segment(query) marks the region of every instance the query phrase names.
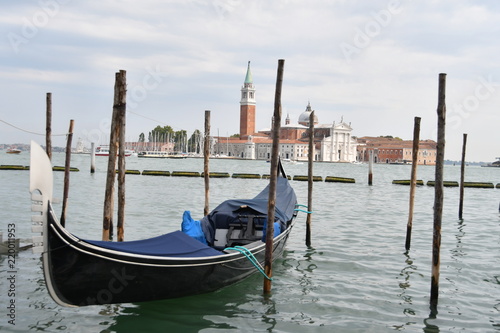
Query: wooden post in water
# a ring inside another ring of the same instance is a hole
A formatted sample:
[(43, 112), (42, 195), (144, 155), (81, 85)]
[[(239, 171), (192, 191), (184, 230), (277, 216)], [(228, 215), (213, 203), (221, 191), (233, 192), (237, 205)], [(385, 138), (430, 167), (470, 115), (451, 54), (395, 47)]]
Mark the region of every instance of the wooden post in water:
[(118, 142), (118, 199), (117, 222), (117, 241), (121, 242), (124, 241), (124, 231), (125, 209), (125, 174), (126, 170), (125, 159), (125, 139), (126, 117), (126, 71), (120, 70), (118, 74), (120, 82), (118, 86), (118, 104), (114, 106), (118, 112), (117, 118), (119, 131)]
[(210, 139), (210, 110), (205, 110), (205, 121), (204, 128), (205, 126), (204, 155), (204, 175), (205, 193), (204, 216), (208, 215), (209, 211), (209, 171)]
[(461, 163), (461, 168), (460, 189), (459, 210), (459, 219), (462, 220), (463, 216), (463, 210), (464, 190), (464, 184), (465, 164), (466, 147), (467, 141), (467, 134), (464, 133), (463, 136), (462, 158)]
[[(272, 276), (272, 263), (274, 243), (273, 241), (274, 235), (274, 224), (276, 200), (276, 187), (278, 172), (279, 140), (279, 136), (281, 121), (281, 94), (283, 78), (284, 59), (279, 59), (278, 64), (277, 77), (275, 94), (272, 137), (273, 141), (272, 146), (270, 173), (270, 181), (268, 207), (266, 235), (265, 265), (264, 268), (265, 273), (270, 279)], [(265, 295), (271, 293), (271, 280), (265, 278), (263, 290)]]
[(446, 109), (445, 101), (446, 81), (446, 74), (442, 73), (439, 76), (438, 107), (437, 108), (438, 121), (437, 144), (437, 150), (435, 172), (435, 186), (434, 213), (433, 236), (432, 267), (431, 289), (430, 296), (430, 303), (431, 311), (437, 311), (439, 288), (440, 262), (441, 229), (443, 205), (443, 170), (444, 162), (445, 140), (445, 131)]
[(115, 74), (114, 101), (110, 134), (109, 151), (107, 173), (103, 215), (103, 229), (102, 240), (107, 241), (111, 240), (113, 235), (113, 219), (114, 197), (114, 184), (116, 176), (116, 163), (118, 150), (119, 126), (120, 125), (119, 116), (121, 105), (120, 91), (126, 91), (125, 83), (121, 80), (125, 78), (124, 74), (122, 78), (121, 71)]
[(65, 227), (66, 210), (69, 191), (70, 167), (71, 155), (71, 150), (73, 131), (74, 120), (71, 119), (67, 136), (66, 154), (65, 158), (65, 162), (64, 185), (63, 192), (62, 211), (60, 220), (61, 226)]
[(49, 91), (46, 95), (46, 152), (50, 160), (51, 160), (52, 154), (51, 133), (51, 127), (52, 111), (52, 107), (51, 94)]
[[(308, 166), (308, 212), (312, 212), (312, 201), (313, 179), (313, 171), (314, 149), (314, 111), (312, 111), (309, 117), (309, 143)], [(311, 213), (308, 213), (306, 220), (306, 246), (310, 247), (311, 243)]]
[(368, 185), (370, 185), (370, 187), (373, 183), (373, 150), (370, 150), (369, 153), (369, 166), (368, 181)]
[(91, 144), (91, 163), (90, 172), (91, 174), (95, 173), (95, 144), (93, 141)]
[(407, 251), (410, 249), (411, 241), (412, 225), (414, 206), (415, 193), (417, 178), (418, 153), (419, 149), (419, 143), (420, 125), (421, 117), (415, 117), (414, 120), (413, 149), (412, 147), (412, 160), (411, 181), (410, 188), (409, 209), (409, 213), (407, 225), (407, 230), (405, 247)]

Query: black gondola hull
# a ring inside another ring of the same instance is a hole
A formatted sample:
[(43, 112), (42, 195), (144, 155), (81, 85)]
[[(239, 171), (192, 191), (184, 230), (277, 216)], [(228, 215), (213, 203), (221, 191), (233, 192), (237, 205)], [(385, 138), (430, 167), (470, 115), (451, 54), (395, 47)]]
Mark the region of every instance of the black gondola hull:
[[(258, 270), (242, 253), (235, 252), (213, 257), (178, 259), (147, 256), (138, 256), (100, 249), (86, 243), (67, 233), (53, 217), (53, 212), (49, 212), (47, 265), (50, 283), (54, 292), (53, 298), (59, 303), (74, 306), (82, 306), (100, 304), (140, 302), (181, 297), (214, 291), (242, 280)], [(277, 237), (274, 245), (273, 259), (281, 257), (291, 226)], [(265, 257), (265, 243), (250, 250), (261, 264)]]

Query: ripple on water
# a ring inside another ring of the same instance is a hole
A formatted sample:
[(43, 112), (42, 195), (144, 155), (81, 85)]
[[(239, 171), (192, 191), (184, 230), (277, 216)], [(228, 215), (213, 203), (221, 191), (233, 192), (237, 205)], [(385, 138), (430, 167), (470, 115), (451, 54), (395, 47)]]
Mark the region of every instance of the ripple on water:
[[(457, 220), (458, 188), (446, 188), (442, 228), (440, 292), (437, 317), (430, 316), (429, 303), (432, 246), (433, 202), (433, 188), (425, 186), (418, 187), (416, 193), (411, 250), (405, 254), (404, 246), (408, 211), (409, 187), (390, 184), (393, 179), (409, 179), (410, 169), (405, 166), (376, 165), (374, 169), (374, 186), (366, 186), (367, 171), (365, 167), (323, 163), (315, 165), (315, 174), (351, 177), (356, 179), (356, 184), (314, 183), (312, 227), (312, 248), (304, 245), (306, 215), (301, 213), (290, 237), (284, 257), (275, 263), (272, 296), (262, 296), (262, 277), (256, 275), (239, 284), (209, 294), (167, 301), (88, 307), (75, 309), (58, 307), (46, 293), (38, 256), (28, 251), (20, 253), (18, 260), (19, 322), (18, 331), (36, 330), (77, 332), (82, 331), (104, 332), (231, 331), (314, 332), (325, 330), (347, 332), (383, 332), (387, 331), (424, 332), (454, 331), (477, 332), (500, 331), (500, 220), (498, 212), (499, 191), (495, 189), (465, 189), (464, 221)], [(190, 210), (195, 218), (201, 217), (204, 200), (204, 185), (202, 178), (152, 177), (127, 175), (126, 240), (144, 238), (180, 228), (183, 210)], [(98, 160), (98, 171), (92, 177), (88, 172), (88, 161), (81, 155), (74, 160), (82, 172), (72, 173), (68, 217), (68, 229), (81, 237), (99, 239), (100, 235), (105, 173), (105, 160)], [(3, 208), (3, 220), (16, 222), (19, 238), (31, 238), (27, 172), (22, 171), (0, 172), (0, 200), (10, 203)], [(262, 180), (212, 179), (210, 202), (211, 209), (222, 199), (253, 196), (267, 183)], [(136, 159), (130, 161), (130, 169), (140, 169), (202, 171), (202, 160), (164, 161), (147, 161)], [(216, 172), (268, 173), (269, 165), (258, 161), (219, 161), (210, 164)], [(467, 168), (466, 180), (490, 180), (500, 183), (498, 170), (484, 170), (492, 168)], [(307, 182), (292, 182), (301, 203), (307, 203)], [(433, 167), (421, 167), (418, 178), (428, 181), (433, 178)], [(307, 174), (307, 164), (287, 167), (291, 174)], [(448, 180), (458, 180), (459, 168), (445, 167)], [(62, 193), (62, 173), (56, 173), (56, 193)], [(0, 274), (6, 274), (5, 261), (0, 261)], [(63, 165), (63, 156), (55, 155), (56, 165)], [(6, 300), (6, 293), (1, 293), (2, 305)], [(1, 330), (5, 330), (5, 321), (0, 321)]]

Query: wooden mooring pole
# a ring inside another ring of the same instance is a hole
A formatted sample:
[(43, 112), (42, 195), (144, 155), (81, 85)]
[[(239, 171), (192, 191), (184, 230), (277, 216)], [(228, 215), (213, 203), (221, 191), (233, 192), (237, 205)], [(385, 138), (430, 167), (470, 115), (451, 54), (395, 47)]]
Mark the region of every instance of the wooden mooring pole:
[(116, 164), (118, 149), (119, 132), (120, 121), (119, 114), (121, 109), (125, 110), (125, 100), (122, 100), (123, 96), (122, 95), (126, 92), (125, 71), (121, 71), (115, 74), (115, 78), (114, 99), (112, 120), (110, 133), (109, 152), (107, 173), (103, 215), (103, 227), (102, 240), (107, 241), (111, 240), (113, 235), (113, 219), (114, 197), (114, 184), (116, 176)]
[(61, 225), (65, 228), (65, 223), (67, 203), (69, 194), (70, 167), (71, 157), (71, 152), (72, 140), (73, 132), (74, 120), (70, 120), (69, 131), (68, 129), (67, 140), (65, 159), (64, 184), (63, 192), (62, 211), (60, 221)]
[(52, 103), (51, 99), (52, 95), (49, 91), (46, 95), (46, 152), (50, 160), (51, 160), (52, 156), (52, 151), (51, 134), (51, 130), (52, 108)]
[[(312, 212), (312, 201), (313, 179), (313, 170), (314, 152), (315, 154), (314, 145), (314, 111), (311, 111), (309, 118), (309, 135), (310, 133), (309, 142), (308, 165), (308, 212)], [(306, 246), (311, 246), (311, 213), (308, 213), (306, 220)]]
[(405, 247), (407, 251), (410, 249), (411, 242), (412, 224), (414, 207), (415, 191), (416, 189), (417, 173), (418, 158), (419, 144), (420, 124), (421, 118), (415, 116), (414, 121), (413, 145), (412, 152), (412, 160), (411, 181), (410, 186), (409, 209), (409, 213), (407, 225), (407, 229)]
[(209, 211), (209, 166), (210, 144), (210, 110), (205, 110), (205, 121), (204, 128), (205, 126), (204, 155), (204, 175), (205, 193), (204, 216), (208, 215)]
[(276, 200), (276, 187), (278, 172), (279, 142), (279, 136), (281, 121), (281, 95), (283, 79), (284, 59), (279, 59), (278, 64), (276, 85), (274, 107), (272, 138), (273, 138), (270, 168), (270, 181), (268, 207), (268, 215), (267, 217), (265, 263), (264, 270), (267, 277), (264, 280), (264, 285), (263, 289), (265, 295), (271, 292), (272, 262), (274, 244), (273, 240), (274, 236), (274, 224)]
[(113, 107), (118, 109), (118, 113), (117, 118), (119, 130), (118, 134), (118, 198), (117, 221), (117, 241), (121, 242), (124, 241), (124, 232), (125, 210), (125, 175), (126, 171), (125, 158), (125, 141), (126, 119), (126, 71), (120, 70), (118, 74), (120, 83), (118, 86), (118, 104)]
[(370, 187), (373, 183), (373, 161), (374, 157), (373, 154), (374, 154), (373, 150), (370, 150), (369, 153), (369, 164), (368, 181), (368, 185), (370, 185)]
[(462, 220), (463, 216), (463, 208), (464, 194), (464, 190), (465, 160), (466, 150), (467, 138), (467, 134), (464, 133), (463, 136), (462, 158), (461, 163), (461, 168), (460, 189), (459, 210), (459, 219)]
[(437, 115), (438, 120), (437, 143), (437, 150), (435, 172), (435, 186), (434, 213), (433, 236), (432, 265), (432, 272), (430, 298), (430, 302), (431, 312), (437, 312), (438, 297), (439, 291), (440, 259), (441, 231), (443, 204), (443, 170), (444, 162), (445, 140), (446, 107), (445, 102), (446, 80), (446, 74), (442, 73), (439, 76), (438, 100)]
[(95, 144), (93, 141), (91, 144), (91, 161), (90, 172), (91, 174), (95, 173)]

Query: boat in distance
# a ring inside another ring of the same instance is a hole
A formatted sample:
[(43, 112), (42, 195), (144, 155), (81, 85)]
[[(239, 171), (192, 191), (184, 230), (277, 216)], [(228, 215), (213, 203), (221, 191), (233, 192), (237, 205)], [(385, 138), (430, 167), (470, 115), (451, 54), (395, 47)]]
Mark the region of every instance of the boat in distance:
[(164, 158), (179, 159), (183, 159), (187, 158), (187, 156), (182, 154), (175, 154), (165, 151), (143, 151), (138, 153), (138, 157), (143, 158)]
[[(95, 156), (109, 156), (109, 145), (100, 145), (102, 146), (98, 146), (95, 150)], [(128, 157), (133, 155), (134, 153), (133, 151), (129, 150), (125, 150), (124, 155), (124, 156)], [(118, 156), (118, 151), (117, 154)]]
[(483, 167), (500, 167), (500, 157), (495, 158), (497, 159), (497, 160), (491, 163), (486, 164), (484, 165), (480, 165)]
[[(45, 152), (38, 144), (32, 142), (30, 168), (30, 190), (33, 202), (32, 210), (39, 213), (32, 216), (33, 231), (43, 233), (35, 242), (34, 252), (41, 253), (46, 287), (51, 297), (58, 305), (75, 307), (90, 305), (139, 302), (166, 299), (211, 292), (235, 283), (259, 271), (264, 260), (266, 251), (265, 236), (269, 195), (269, 184), (254, 199), (236, 199), (224, 201), (199, 221), (193, 221), (188, 211), (184, 212), (182, 229), (149, 239), (122, 242), (95, 241), (82, 239), (70, 233), (61, 225), (52, 206), (52, 166)], [(273, 260), (281, 256), (295, 221), (297, 213), (297, 198), (280, 164), (281, 176), (277, 178), (276, 191), (273, 248)]]

